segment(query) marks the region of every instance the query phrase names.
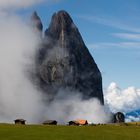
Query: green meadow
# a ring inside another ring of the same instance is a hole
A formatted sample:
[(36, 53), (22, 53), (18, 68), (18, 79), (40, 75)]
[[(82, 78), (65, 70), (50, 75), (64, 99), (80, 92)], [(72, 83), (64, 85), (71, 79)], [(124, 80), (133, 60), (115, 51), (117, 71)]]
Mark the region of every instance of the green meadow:
[(117, 125), (113, 125), (85, 126), (53, 126), (33, 125), (14, 125), (4, 124), (0, 124), (0, 140), (140, 140), (140, 126), (137, 126), (132, 124), (128, 126), (122, 125), (123, 126)]

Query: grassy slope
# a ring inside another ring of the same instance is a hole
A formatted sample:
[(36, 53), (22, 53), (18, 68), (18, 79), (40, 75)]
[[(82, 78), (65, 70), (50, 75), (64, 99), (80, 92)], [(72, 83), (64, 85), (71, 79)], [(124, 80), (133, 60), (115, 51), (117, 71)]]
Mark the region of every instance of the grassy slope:
[(140, 140), (140, 127), (138, 126), (115, 126), (111, 125), (99, 126), (56, 126), (45, 126), (33, 125), (35, 126), (28, 125), (24, 126), (16, 125), (0, 125), (0, 140)]

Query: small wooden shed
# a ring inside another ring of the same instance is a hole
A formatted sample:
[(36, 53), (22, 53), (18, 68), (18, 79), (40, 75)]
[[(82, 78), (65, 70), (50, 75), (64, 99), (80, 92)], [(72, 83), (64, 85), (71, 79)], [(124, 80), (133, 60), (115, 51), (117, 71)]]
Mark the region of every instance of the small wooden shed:
[(75, 120), (77, 121), (79, 125), (88, 125), (88, 121), (86, 120)]
[(125, 121), (125, 115), (121, 112), (116, 112), (118, 113), (114, 114), (114, 123), (124, 123)]
[(69, 121), (69, 125), (88, 125), (88, 121), (86, 120), (76, 120), (72, 121)]
[(26, 120), (22, 119), (17, 119), (13, 121), (16, 123), (14, 124), (20, 124), (25, 125)]
[(55, 120), (47, 120), (42, 123), (45, 125), (57, 125), (57, 121)]
[(73, 125), (78, 126), (79, 125), (78, 122), (74, 121), (69, 121), (68, 123), (69, 125)]

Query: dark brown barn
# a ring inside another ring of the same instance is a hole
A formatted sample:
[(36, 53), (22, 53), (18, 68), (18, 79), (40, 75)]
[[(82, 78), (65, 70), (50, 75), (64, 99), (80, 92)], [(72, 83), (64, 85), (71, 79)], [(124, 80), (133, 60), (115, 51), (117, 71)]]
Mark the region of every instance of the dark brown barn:
[(74, 125), (78, 126), (79, 124), (75, 121), (69, 121), (69, 123), (68, 121), (69, 125)]
[(20, 124), (25, 125), (26, 120), (22, 119), (17, 119), (13, 121), (16, 123), (14, 124)]
[(42, 123), (45, 125), (57, 125), (57, 121), (55, 120), (47, 120)]

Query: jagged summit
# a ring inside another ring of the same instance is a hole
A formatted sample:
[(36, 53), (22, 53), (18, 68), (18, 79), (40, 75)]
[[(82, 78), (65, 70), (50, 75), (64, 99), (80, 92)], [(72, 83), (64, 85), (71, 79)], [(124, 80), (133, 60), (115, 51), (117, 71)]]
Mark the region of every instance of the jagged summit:
[(61, 26), (61, 28), (65, 28), (66, 29), (70, 27), (73, 22), (69, 14), (65, 11), (60, 11), (56, 13), (52, 16), (51, 24), (50, 22), (50, 28), (56, 29), (60, 27), (57, 26)]
[[(52, 18), (52, 22), (56, 21), (57, 23), (64, 24), (71, 24), (73, 22), (70, 16), (66, 11), (62, 10), (61, 11), (57, 11), (59, 12), (53, 14)], [(67, 22), (66, 20), (67, 18)]]
[(31, 17), (31, 22), (32, 20), (33, 25), (37, 30), (42, 32), (43, 28), (43, 24), (42, 24), (41, 20), (36, 11), (34, 11)]
[[(75, 94), (79, 94), (80, 92), (82, 99), (98, 98), (102, 104), (104, 103), (102, 87), (102, 79), (101, 74), (93, 58), (89, 52), (81, 36), (79, 31), (73, 22), (73, 21), (70, 16), (66, 11), (59, 11), (53, 15), (50, 24), (48, 28), (45, 32), (45, 34), (42, 47), (39, 52), (38, 55), (39, 62), (37, 68), (37, 74), (40, 80), (40, 86), (51, 98), (55, 97), (60, 89), (69, 89), (72, 91), (76, 91)], [(66, 92), (65, 94), (71, 94)]]
[[(52, 35), (53, 38), (58, 38), (58, 37), (61, 33), (63, 29), (63, 32), (67, 32), (68, 35), (70, 31), (71, 32), (72, 29), (73, 31), (75, 27), (76, 30), (76, 27), (73, 22), (73, 21), (70, 16), (66, 11), (62, 10), (54, 14), (53, 15), (51, 21), (51, 22), (48, 29), (45, 31), (45, 35), (48, 36), (46, 35), (50, 33), (50, 37)], [(51, 33), (55, 32), (55, 35)]]
[(31, 18), (32, 18), (36, 17), (39, 18), (37, 12), (35, 10), (32, 14)]

